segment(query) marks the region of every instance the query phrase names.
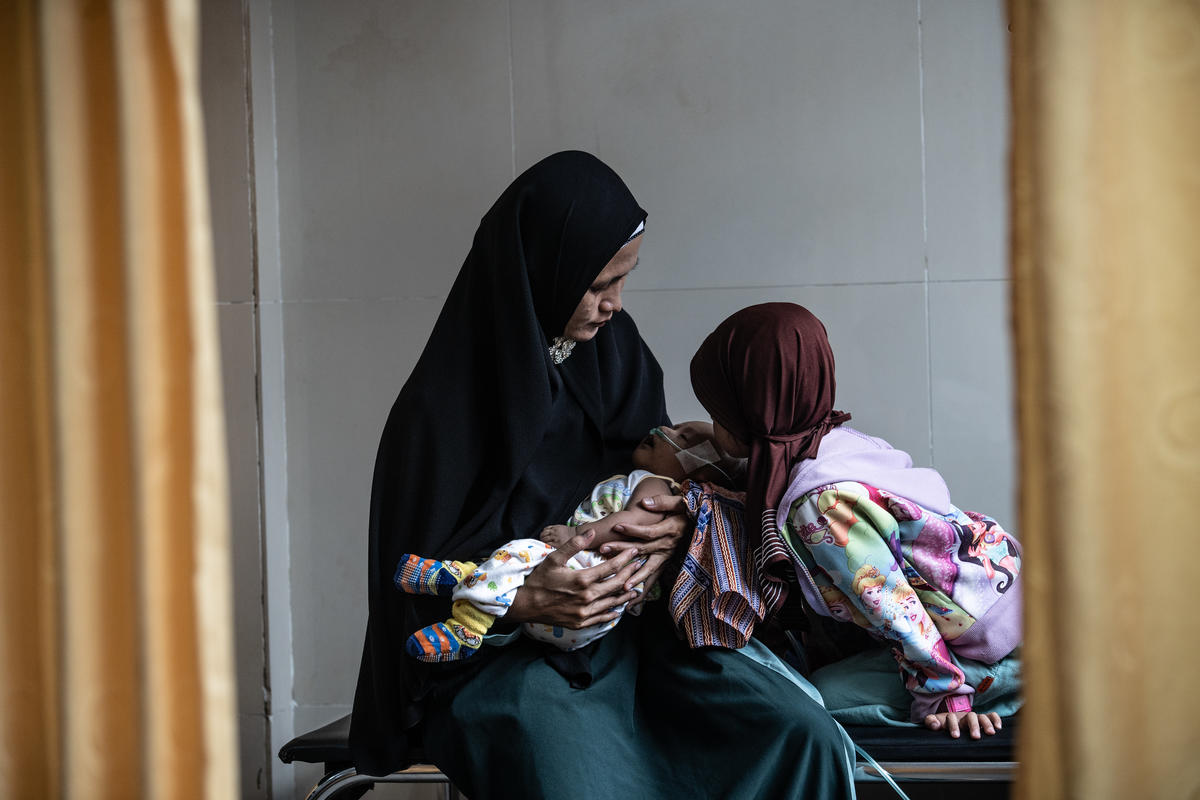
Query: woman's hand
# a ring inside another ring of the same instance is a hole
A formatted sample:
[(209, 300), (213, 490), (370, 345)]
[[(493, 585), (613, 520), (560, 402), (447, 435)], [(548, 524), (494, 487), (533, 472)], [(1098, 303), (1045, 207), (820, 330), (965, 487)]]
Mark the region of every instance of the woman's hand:
[(631, 588), (643, 583), (643, 591), (637, 603), (643, 602), (659, 579), (668, 560), (694, 525), (686, 513), (686, 503), (680, 495), (666, 494), (643, 498), (639, 505), (648, 510), (667, 515), (661, 522), (647, 525), (640, 525), (629, 523), (618, 524), (613, 529), (613, 533), (624, 537), (627, 541), (610, 542), (600, 547), (599, 552), (609, 558), (633, 548), (645, 558), (639, 569), (630, 576), (625, 585)]
[(514, 622), (531, 622), (573, 629), (579, 629), (607, 622), (620, 617), (616, 609), (636, 598), (638, 593), (626, 588), (638, 570), (638, 548), (628, 548), (601, 564), (585, 569), (570, 569), (565, 563), (578, 552), (587, 548), (595, 534), (588, 532), (571, 538), (527, 575), (522, 587), (518, 589), (504, 618)]
[[(614, 533), (632, 542), (642, 555), (661, 554), (670, 555), (676, 550), (681, 540), (692, 528), (692, 523), (686, 513), (686, 504), (682, 496), (667, 494), (643, 498), (640, 503), (641, 508), (668, 516), (660, 522), (648, 525), (618, 524), (613, 529)], [(621, 543), (614, 542), (601, 546), (600, 553), (606, 556), (623, 549)]]
[(960, 728), (964, 727), (968, 730), (970, 738), (977, 740), (981, 738), (981, 732), (988, 735), (993, 735), (1002, 728), (1001, 717), (995, 712), (981, 714), (972, 711), (968, 712), (943, 712), (926, 716), (924, 722), (925, 727), (935, 731), (944, 729), (948, 731), (951, 738), (960, 738)]

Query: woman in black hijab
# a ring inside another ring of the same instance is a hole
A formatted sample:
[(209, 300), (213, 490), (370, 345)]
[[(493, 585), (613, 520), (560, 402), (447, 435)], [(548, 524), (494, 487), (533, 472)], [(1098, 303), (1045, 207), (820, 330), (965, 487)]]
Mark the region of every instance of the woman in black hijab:
[[(370, 614), (352, 721), (351, 746), (360, 773), (384, 775), (406, 764), (410, 744), (423, 738), (426, 752), (472, 800), (500, 797), (721, 796), (725, 797), (844, 796), (851, 792), (840, 735), (826, 714), (785, 678), (732, 651), (690, 651), (674, 637), (665, 610), (650, 602), (642, 618), (626, 618), (607, 636), (570, 658), (522, 637), (505, 647), (484, 646), (475, 659), (428, 665), (405, 657), (403, 645), (408, 634), (446, 615), (446, 600), (402, 594), (390, 580), (402, 553), (417, 552), (445, 559), (477, 560), (504, 541), (535, 535), (545, 524), (563, 522), (598, 480), (628, 469), (632, 449), (651, 427), (667, 423), (660, 368), (619, 303), (625, 276), (634, 266), (646, 214), (614, 171), (586, 153), (566, 152), (547, 157), (516, 179), (485, 216), (423, 353), (394, 404), (382, 435), (372, 489), (369, 550)], [(658, 567), (683, 534), (683, 519), (675, 517), (646, 533), (639, 549), (656, 556), (640, 569), (629, 550), (609, 560), (606, 570), (571, 571), (563, 564), (586, 541), (577, 537), (531, 573), (501, 624), (528, 620), (579, 628), (608, 618), (633, 595), (623, 587)]]

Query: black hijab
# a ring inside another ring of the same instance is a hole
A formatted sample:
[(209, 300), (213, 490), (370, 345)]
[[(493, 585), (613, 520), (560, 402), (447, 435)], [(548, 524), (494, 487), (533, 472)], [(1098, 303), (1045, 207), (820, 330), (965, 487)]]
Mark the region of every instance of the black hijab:
[[(454, 670), (474, 669), (486, 654), (460, 664), (426, 665), (404, 656), (405, 637), (427, 623), (448, 616), (448, 600), (405, 596), (391, 584), (398, 558), (406, 552), (441, 558), (475, 559), (509, 539), (513, 528), (525, 528), (516, 535), (535, 537), (541, 526), (566, 520), (528, 518), (537, 504), (522, 503), (536, 474), (536, 491), (567, 509), (579, 502), (578, 489), (608, 475), (614, 464), (627, 464), (634, 446), (649, 428), (666, 420), (661, 371), (627, 314), (617, 313), (591, 341), (578, 344), (567, 361), (554, 366), (547, 347), (562, 331), (588, 287), (647, 216), (617, 174), (590, 154), (571, 151), (548, 156), (516, 179), (481, 220), (471, 248), (419, 360), (392, 407), (379, 445), (372, 488), (369, 539), (369, 620), (351, 727), (351, 747), (360, 773), (387, 774), (405, 763), (410, 731), (421, 721), (423, 700), (436, 680)], [(588, 456), (548, 470), (539, 448), (578, 448)], [(554, 440), (556, 418), (570, 400), (580, 436)]]

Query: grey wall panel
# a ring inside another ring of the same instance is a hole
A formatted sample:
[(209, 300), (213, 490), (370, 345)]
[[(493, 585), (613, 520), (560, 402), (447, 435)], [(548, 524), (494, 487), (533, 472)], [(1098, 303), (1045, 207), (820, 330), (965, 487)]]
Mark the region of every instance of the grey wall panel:
[(650, 213), (650, 229), (671, 246), (662, 253), (674, 268), (651, 278), (646, 287), (737, 287), (920, 279), (923, 273), (921, 199), (921, 134), (916, 4), (899, 2), (807, 3), (774, 0), (749, 7), (718, 2), (596, 3), (513, 0), (514, 87), (517, 153), (522, 164), (552, 150), (573, 147), (591, 150), (614, 162)]

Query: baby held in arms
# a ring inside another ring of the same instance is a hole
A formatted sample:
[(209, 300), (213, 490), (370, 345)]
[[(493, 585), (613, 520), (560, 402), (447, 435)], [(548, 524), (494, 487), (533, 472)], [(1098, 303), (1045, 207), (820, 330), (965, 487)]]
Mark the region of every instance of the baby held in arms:
[[(541, 532), (540, 539), (517, 539), (503, 544), (481, 563), (434, 559), (408, 554), (402, 556), (393, 581), (405, 593), (444, 596), (452, 599), (451, 617), (413, 633), (406, 642), (406, 653), (419, 660), (432, 663), (460, 660), (474, 656), (494, 621), (506, 613), (527, 575), (573, 536), (591, 533), (590, 549), (578, 552), (566, 562), (570, 568), (604, 570), (605, 556), (599, 551), (619, 547), (636, 547), (636, 543), (622, 542), (617, 525), (647, 525), (660, 521), (664, 516), (642, 507), (641, 500), (674, 492), (685, 478), (729, 486), (738, 471), (744, 469), (744, 461), (720, 455), (712, 443), (712, 425), (705, 422), (685, 422), (676, 427), (663, 426), (652, 429), (632, 453), (633, 471), (626, 475), (616, 475), (598, 483), (565, 525), (550, 525)], [(524, 622), (524, 634), (567, 651), (582, 648), (615, 627), (627, 606), (614, 609), (609, 620), (577, 629)]]

